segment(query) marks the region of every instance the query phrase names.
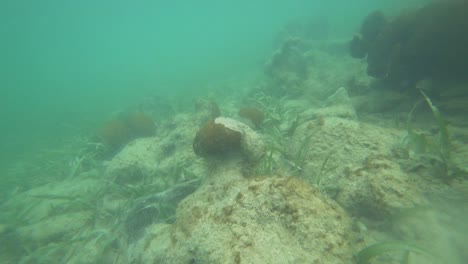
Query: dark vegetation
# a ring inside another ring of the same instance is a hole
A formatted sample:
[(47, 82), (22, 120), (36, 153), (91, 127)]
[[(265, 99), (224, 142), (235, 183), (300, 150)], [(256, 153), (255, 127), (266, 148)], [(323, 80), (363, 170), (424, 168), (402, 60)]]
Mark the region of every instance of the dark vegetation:
[(359, 34), (350, 42), (350, 52), (353, 57), (364, 58), (367, 54), (367, 73), (371, 76), (384, 80), (396, 83), (415, 83), (420, 80), (426, 79), (439, 80), (467, 80), (468, 60), (468, 1), (443, 1), (428, 5), (418, 10), (402, 14), (387, 22), (380, 12), (371, 13), (364, 21)]
[(372, 43), (374, 43), (378, 35), (382, 32), (384, 28), (387, 24), (387, 20), (382, 12), (376, 11), (367, 16), (364, 20), (361, 26), (359, 33), (354, 36), (350, 43), (350, 53), (352, 57), (357, 58), (365, 58), (370, 47)]

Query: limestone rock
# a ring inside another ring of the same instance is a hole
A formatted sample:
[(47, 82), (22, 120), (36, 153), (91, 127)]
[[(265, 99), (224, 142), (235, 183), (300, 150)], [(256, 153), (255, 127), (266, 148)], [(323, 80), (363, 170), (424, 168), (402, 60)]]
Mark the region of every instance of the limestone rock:
[[(343, 206), (353, 214), (369, 217), (383, 217), (387, 216), (396, 209), (410, 207), (424, 203), (424, 199), (418, 185), (408, 174), (401, 170), (394, 152), (403, 134), (399, 131), (362, 123), (352, 120), (334, 117), (328, 117), (306, 123), (298, 128), (293, 139), (293, 153), (301, 151), (307, 154), (305, 158), (303, 172), (307, 181), (319, 186), (322, 191), (335, 198)], [(308, 142), (307, 150), (301, 150), (304, 146), (304, 142)]]
[(133, 183), (139, 182), (146, 176), (150, 175), (156, 171), (158, 163), (157, 162), (158, 138), (140, 138), (131, 142), (116, 155), (106, 166), (106, 175), (119, 183)]
[(368, 157), (364, 165), (354, 167), (349, 169), (345, 176), (338, 183), (340, 191), (337, 197), (337, 201), (355, 214), (366, 217), (381, 219), (388, 217), (402, 209), (416, 207), (414, 206), (425, 204), (425, 200), (408, 175), (403, 172), (397, 164), (381, 156)]
[(278, 178), (219, 180), (210, 184), (206, 184), (179, 204), (176, 223), (172, 225), (154, 225), (146, 230), (146, 236), (130, 247), (131, 258), (145, 263), (299, 263), (350, 263), (352, 258), (348, 242), (352, 240), (351, 221), (337, 203), (321, 195), (319, 191), (296, 178)]

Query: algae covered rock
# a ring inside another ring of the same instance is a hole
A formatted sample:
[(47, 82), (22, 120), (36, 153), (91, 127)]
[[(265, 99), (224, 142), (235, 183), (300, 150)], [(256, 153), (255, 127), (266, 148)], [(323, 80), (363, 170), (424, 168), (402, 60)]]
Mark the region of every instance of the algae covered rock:
[(173, 225), (154, 225), (147, 230), (146, 236), (130, 247), (132, 259), (147, 263), (320, 263), (349, 263), (351, 259), (349, 240), (352, 240), (351, 222), (344, 211), (338, 204), (323, 195), (316, 189), (295, 177), (278, 178), (219, 180), (205, 185), (180, 203), (177, 210), (177, 222)]

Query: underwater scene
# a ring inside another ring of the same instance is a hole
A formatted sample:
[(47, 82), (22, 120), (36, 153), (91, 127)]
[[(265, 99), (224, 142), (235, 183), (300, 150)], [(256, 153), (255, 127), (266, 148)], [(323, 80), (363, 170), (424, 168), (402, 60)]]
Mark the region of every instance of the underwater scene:
[(384, 0), (196, 1), (52, 0), (34, 1), (4, 0), (0, 2), (0, 119), (0, 263), (218, 264), (381, 264), (468, 264), (468, 12), (467, 0)]

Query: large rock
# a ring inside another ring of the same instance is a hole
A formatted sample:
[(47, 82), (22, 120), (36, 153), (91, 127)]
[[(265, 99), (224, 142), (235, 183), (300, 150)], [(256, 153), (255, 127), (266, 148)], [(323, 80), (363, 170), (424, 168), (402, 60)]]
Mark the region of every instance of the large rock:
[(304, 158), (302, 172), (306, 180), (318, 186), (323, 191), (334, 198), (353, 214), (368, 217), (385, 217), (396, 210), (421, 204), (425, 201), (419, 188), (407, 173), (400, 169), (395, 151), (403, 135), (400, 131), (357, 122), (358, 121), (334, 117), (327, 117), (308, 122), (299, 127), (294, 135), (291, 153), (306, 153)]
[(130, 183), (134, 184), (142, 181), (146, 177), (153, 174), (157, 171), (158, 165), (157, 161), (159, 144), (160, 138), (151, 137), (149, 138), (143, 138), (137, 139), (131, 142), (120, 151), (106, 166), (106, 175), (118, 183)]
[(177, 222), (173, 225), (154, 225), (146, 230), (146, 236), (131, 246), (131, 260), (146, 263), (312, 263), (351, 263), (351, 257), (349, 241), (352, 241), (351, 221), (337, 203), (321, 195), (319, 191), (296, 178), (279, 178), (248, 179), (242, 178), (225, 178), (206, 184), (179, 205), (177, 215)]

